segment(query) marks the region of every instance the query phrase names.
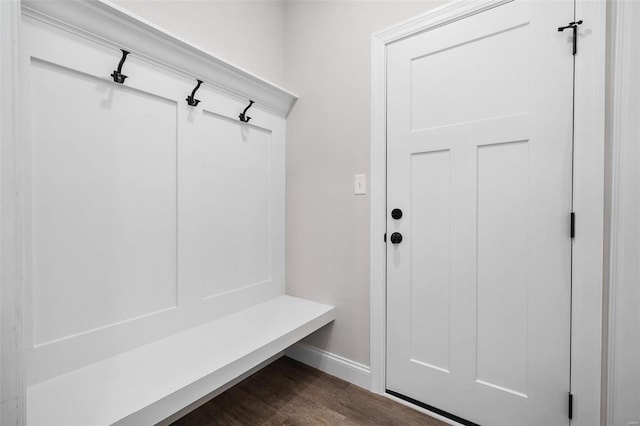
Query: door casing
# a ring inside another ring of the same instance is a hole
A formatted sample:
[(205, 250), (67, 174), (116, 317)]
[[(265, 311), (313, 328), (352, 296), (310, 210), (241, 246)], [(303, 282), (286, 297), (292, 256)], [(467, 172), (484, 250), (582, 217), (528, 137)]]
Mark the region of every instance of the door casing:
[[(574, 162), (574, 183), (573, 204), (576, 215), (576, 236), (573, 241), (572, 288), (571, 373), (574, 405), (572, 425), (591, 426), (601, 423), (601, 401), (603, 285), (603, 272), (605, 101), (606, 2), (598, 0), (575, 0), (576, 18), (585, 21), (579, 30), (578, 53), (575, 57)], [(389, 44), (417, 33), (496, 7), (514, 0), (455, 0), (424, 14), (374, 34), (371, 47), (371, 169), (370, 186), (371, 193), (370, 266), (370, 335), (371, 391), (385, 396), (386, 356), (386, 245), (383, 239), (386, 228), (386, 48)]]

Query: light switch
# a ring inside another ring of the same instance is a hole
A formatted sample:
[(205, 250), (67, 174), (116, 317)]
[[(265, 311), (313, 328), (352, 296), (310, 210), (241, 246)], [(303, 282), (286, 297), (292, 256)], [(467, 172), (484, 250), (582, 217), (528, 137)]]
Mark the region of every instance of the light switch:
[(366, 194), (366, 175), (362, 174), (357, 174), (355, 175), (354, 184), (354, 193), (357, 195), (361, 195)]

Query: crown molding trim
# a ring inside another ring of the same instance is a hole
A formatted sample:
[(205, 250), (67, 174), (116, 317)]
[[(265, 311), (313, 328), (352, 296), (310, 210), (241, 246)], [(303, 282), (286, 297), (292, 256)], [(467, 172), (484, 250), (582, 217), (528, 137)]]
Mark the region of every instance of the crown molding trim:
[(197, 46), (130, 12), (105, 0), (73, 1), (48, 1), (22, 0), (22, 14), (113, 48), (129, 50), (132, 55), (191, 78), (204, 80), (204, 84), (240, 98), (253, 100), (257, 106), (286, 117), (297, 100), (298, 96)]

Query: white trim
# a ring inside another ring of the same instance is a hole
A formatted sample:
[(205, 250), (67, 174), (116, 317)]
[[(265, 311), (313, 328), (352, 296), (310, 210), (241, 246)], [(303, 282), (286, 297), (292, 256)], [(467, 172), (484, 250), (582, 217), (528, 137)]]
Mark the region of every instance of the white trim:
[[(611, 1), (610, 25), (611, 31), (609, 80), (610, 108), (606, 115), (610, 125), (606, 136), (610, 139), (610, 168), (609, 172), (611, 193), (609, 216), (609, 239), (608, 264), (609, 302), (607, 362), (606, 425), (624, 424), (635, 419), (629, 418), (630, 413), (638, 413), (637, 402), (639, 398), (637, 387), (629, 392), (624, 387), (625, 378), (638, 379), (640, 374), (633, 344), (637, 345), (640, 337), (634, 334), (633, 317), (624, 316), (625, 307), (630, 307), (637, 312), (636, 300), (629, 299), (628, 288), (637, 285), (633, 277), (624, 276), (628, 266), (629, 234), (633, 242), (634, 234), (625, 226), (631, 221), (637, 221), (638, 185), (633, 176), (629, 176), (629, 166), (634, 167), (633, 153), (628, 150), (636, 144), (640, 128), (631, 108), (635, 99), (640, 95), (640, 85), (634, 72), (640, 64), (640, 58), (635, 41), (638, 33), (634, 20), (640, 19), (640, 8), (632, 2), (622, 1)], [(634, 359), (633, 365), (629, 365), (629, 359)], [(637, 168), (638, 157), (634, 157)], [(640, 105), (636, 99), (635, 107)]]
[(452, 0), (441, 6), (430, 10), (386, 29), (384, 29), (373, 34), (373, 39), (383, 42), (385, 45), (418, 33), (426, 31), (485, 11), (503, 4), (508, 3), (515, 0)]
[(113, 48), (129, 50), (131, 54), (194, 79), (199, 78), (212, 87), (243, 99), (251, 99), (255, 101), (255, 107), (262, 108), (286, 117), (296, 101), (298, 96), (207, 51), (106, 0), (80, 1), (51, 1), (23, 0), (21, 13)]
[[(580, 28), (580, 47), (576, 57), (575, 166), (574, 206), (576, 213), (577, 236), (574, 242), (572, 340), (572, 388), (575, 404), (573, 425), (592, 425), (600, 424), (602, 301), (602, 283), (604, 168), (605, 43), (606, 7), (605, 1), (576, 0), (576, 17), (586, 22)], [(385, 288), (385, 245), (381, 239), (386, 230), (386, 60), (385, 51), (388, 44), (419, 32), (472, 15), (507, 2), (503, 0), (489, 1), (455, 0), (415, 18), (372, 35), (371, 122), (371, 256), (370, 262), (371, 290), (371, 391), (382, 394), (385, 386), (385, 323), (386, 319)]]
[(332, 353), (317, 348), (303, 343), (297, 343), (286, 350), (285, 355), (293, 359), (303, 363), (326, 373), (339, 378), (355, 385), (366, 389), (370, 389), (370, 368), (362, 364)]
[(20, 0), (0, 1), (0, 94), (0, 202), (0, 234), (1, 238), (0, 253), (0, 395), (0, 425), (21, 425), (25, 423), (25, 391), (23, 379), (22, 342), (22, 282), (20, 272), (21, 253), (20, 248), (21, 230), (19, 224), (20, 205), (18, 197), (19, 179), (17, 166), (19, 98), (17, 89), (19, 76), (18, 65), (19, 52), (18, 39), (20, 23)]
[(375, 35), (372, 39), (371, 58), (372, 62), (371, 73), (371, 95), (370, 192), (370, 337), (371, 391), (380, 394), (385, 392), (386, 305), (385, 285), (386, 279), (386, 258), (385, 253), (386, 245), (382, 237), (386, 232), (386, 98), (386, 70), (385, 41)]

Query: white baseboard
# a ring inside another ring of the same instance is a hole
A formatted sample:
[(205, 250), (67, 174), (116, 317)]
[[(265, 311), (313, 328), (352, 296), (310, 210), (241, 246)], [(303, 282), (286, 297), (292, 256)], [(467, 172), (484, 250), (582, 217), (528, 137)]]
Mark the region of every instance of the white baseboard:
[(368, 390), (370, 389), (371, 377), (370, 367), (364, 365), (332, 353), (317, 348), (303, 343), (299, 343), (287, 348), (284, 355), (331, 375)]

